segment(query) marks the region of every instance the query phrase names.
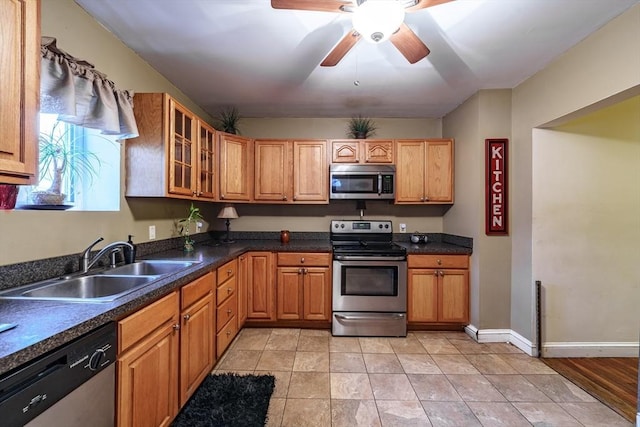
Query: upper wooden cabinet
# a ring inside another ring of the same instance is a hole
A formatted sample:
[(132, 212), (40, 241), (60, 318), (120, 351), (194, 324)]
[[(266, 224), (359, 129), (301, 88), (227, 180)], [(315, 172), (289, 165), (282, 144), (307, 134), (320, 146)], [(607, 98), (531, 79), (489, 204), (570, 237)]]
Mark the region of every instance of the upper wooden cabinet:
[(326, 150), (327, 140), (309, 140), (303, 141), (293, 140), (293, 198), (294, 202), (314, 203), (328, 203), (328, 170)]
[(187, 198), (192, 199), (215, 200), (214, 170), (215, 160), (215, 131), (186, 108), (166, 93), (137, 93), (134, 97), (134, 112), (139, 132), (139, 137), (130, 139), (126, 142), (126, 196)]
[(226, 201), (247, 202), (251, 200), (251, 196), (253, 187), (253, 152), (250, 138), (219, 132), (219, 151), (220, 155), (219, 160), (220, 171), (219, 182), (220, 187), (219, 200)]
[(453, 203), (453, 139), (430, 139), (428, 140), (397, 140), (396, 145), (396, 203), (418, 204), (429, 203)]
[(365, 164), (374, 163), (380, 163), (389, 164), (394, 162), (394, 144), (392, 140), (331, 140), (331, 159), (332, 163), (361, 163)]
[(287, 140), (255, 140), (254, 146), (255, 168), (254, 191), (254, 200), (258, 201), (281, 202), (288, 202), (292, 200), (292, 175), (293, 171), (292, 144)]
[(286, 140), (256, 140), (254, 145), (255, 153), (255, 169), (254, 200), (278, 203), (328, 203), (328, 182), (325, 140), (290, 141)]
[(37, 183), (38, 149), (38, 128), (37, 115), (39, 111), (40, 39), (40, 0), (0, 0), (0, 127), (2, 134), (0, 141), (0, 183), (15, 184), (33, 184)]

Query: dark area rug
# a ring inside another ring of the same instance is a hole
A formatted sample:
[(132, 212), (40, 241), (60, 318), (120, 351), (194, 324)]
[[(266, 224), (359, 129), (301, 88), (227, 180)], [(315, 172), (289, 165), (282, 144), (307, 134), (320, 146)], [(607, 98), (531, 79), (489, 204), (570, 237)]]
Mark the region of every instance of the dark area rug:
[(172, 427), (233, 427), (240, 426), (252, 427), (265, 426), (270, 398), (276, 385), (274, 376), (264, 375), (259, 376), (253, 375), (221, 374), (207, 376), (203, 382), (178, 415), (172, 424)]

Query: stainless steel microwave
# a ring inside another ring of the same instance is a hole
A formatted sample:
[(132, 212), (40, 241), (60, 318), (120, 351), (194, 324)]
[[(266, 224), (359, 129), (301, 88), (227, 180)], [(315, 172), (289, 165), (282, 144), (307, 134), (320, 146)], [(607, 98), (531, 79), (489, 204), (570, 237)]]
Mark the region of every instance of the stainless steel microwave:
[(395, 199), (395, 166), (391, 165), (346, 165), (340, 164), (330, 166), (330, 199), (352, 199), (361, 200), (384, 199)]

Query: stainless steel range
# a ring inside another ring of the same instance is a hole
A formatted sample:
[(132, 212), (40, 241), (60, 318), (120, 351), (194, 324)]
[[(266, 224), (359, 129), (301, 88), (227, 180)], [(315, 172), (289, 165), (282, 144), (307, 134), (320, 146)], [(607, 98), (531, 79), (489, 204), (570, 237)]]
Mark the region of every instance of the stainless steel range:
[(334, 220), (331, 223), (330, 237), (333, 249), (333, 297), (332, 334), (336, 336), (406, 336), (407, 278), (406, 249), (392, 242), (393, 230), (392, 221)]

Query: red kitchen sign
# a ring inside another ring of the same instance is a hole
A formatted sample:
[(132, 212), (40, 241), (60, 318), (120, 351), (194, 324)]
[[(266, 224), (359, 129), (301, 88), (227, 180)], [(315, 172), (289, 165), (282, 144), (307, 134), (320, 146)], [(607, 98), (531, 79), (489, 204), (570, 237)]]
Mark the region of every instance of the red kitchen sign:
[(485, 139), (486, 179), (485, 187), (486, 205), (486, 235), (508, 235), (508, 219), (507, 212), (508, 202), (507, 198), (508, 194), (507, 189), (507, 145), (508, 139)]

